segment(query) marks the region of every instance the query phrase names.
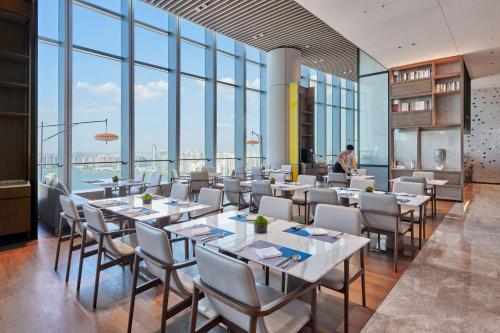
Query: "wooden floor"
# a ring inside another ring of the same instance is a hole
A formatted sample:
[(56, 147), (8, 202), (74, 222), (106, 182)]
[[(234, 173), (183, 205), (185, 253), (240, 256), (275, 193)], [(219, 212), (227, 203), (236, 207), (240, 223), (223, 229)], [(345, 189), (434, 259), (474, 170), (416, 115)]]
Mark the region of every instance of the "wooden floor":
[[(98, 307), (94, 312), (91, 307), (95, 266), (95, 257), (86, 258), (81, 290), (78, 295), (75, 290), (78, 255), (74, 255), (69, 284), (64, 283), (64, 275), (66, 267), (67, 245), (63, 243), (61, 257), (58, 271), (54, 271), (53, 266), (57, 239), (48, 231), (40, 227), (38, 240), (14, 247), (0, 248), (0, 332), (126, 332), (131, 282), (131, 274), (128, 268), (114, 267), (102, 272), (99, 292)], [(410, 257), (400, 257), (398, 274), (392, 271), (392, 254), (371, 252), (367, 256), (366, 271), (367, 308), (361, 306), (361, 290), (359, 281), (351, 285), (350, 332), (359, 332), (384, 299), (411, 261)], [(158, 332), (160, 325), (161, 297), (159, 287), (137, 296), (133, 328), (133, 332)], [(319, 299), (318, 314), (320, 332), (343, 332), (343, 295), (322, 288)], [(452, 206), (452, 202), (438, 202), (438, 216), (427, 221), (426, 235), (430, 235)], [(168, 321), (167, 332), (187, 332), (187, 310)], [(271, 282), (272, 286), (280, 287), (276, 276)], [(170, 304), (179, 300), (174, 296)]]

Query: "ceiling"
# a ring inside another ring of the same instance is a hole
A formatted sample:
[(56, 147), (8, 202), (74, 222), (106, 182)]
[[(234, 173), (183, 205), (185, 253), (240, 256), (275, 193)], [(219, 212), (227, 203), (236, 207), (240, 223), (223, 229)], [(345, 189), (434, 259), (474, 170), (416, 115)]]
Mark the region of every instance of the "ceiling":
[(456, 55), (463, 55), (471, 78), (476, 79), (472, 81), (472, 85), (500, 86), (500, 0), (358, 0), (354, 1), (336, 0), (295, 0), (300, 4), (388, 68), (411, 63)]
[(357, 80), (357, 47), (324, 22), (316, 17), (293, 0), (178, 0), (142, 0), (148, 3), (244, 43), (266, 51), (281, 47), (290, 47), (299, 49), (302, 54), (302, 64), (314, 68), (352, 80)]

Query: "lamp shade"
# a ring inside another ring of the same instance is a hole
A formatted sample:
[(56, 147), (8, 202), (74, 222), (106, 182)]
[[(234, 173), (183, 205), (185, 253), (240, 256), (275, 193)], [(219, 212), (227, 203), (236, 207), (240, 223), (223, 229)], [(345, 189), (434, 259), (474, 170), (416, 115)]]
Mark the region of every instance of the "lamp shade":
[(115, 134), (106, 132), (107, 133), (99, 133), (94, 136), (95, 140), (107, 142), (111, 141), (115, 141), (119, 139), (119, 136)]
[(259, 141), (254, 139), (246, 141), (246, 143), (251, 145), (258, 144), (259, 144)]

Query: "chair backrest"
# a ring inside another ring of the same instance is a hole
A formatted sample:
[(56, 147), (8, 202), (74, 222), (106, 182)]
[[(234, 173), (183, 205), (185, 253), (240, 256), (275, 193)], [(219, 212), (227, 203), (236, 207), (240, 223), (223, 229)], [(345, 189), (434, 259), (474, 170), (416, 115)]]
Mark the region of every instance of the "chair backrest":
[[(135, 222), (138, 244), (141, 250), (147, 254), (167, 264), (173, 264), (174, 261), (169, 239), (166, 232), (159, 228), (156, 228), (141, 222)], [(159, 278), (164, 279), (164, 271), (154, 264), (146, 258), (145, 259), (148, 266), (149, 270)]]
[(134, 180), (140, 182), (144, 181), (145, 175), (146, 174), (142, 171), (140, 171), (136, 173)]
[(312, 175), (299, 175), (297, 179), (297, 182), (305, 185), (316, 185), (316, 176)]
[(330, 172), (329, 171), (327, 181), (328, 179), (328, 183), (330, 183), (334, 186), (338, 186), (338, 185), (342, 186), (346, 186), (347, 184), (347, 179), (345, 173), (340, 173)]
[(309, 189), (309, 198), (311, 203), (318, 204), (322, 204), (337, 205), (339, 204), (338, 197), (336, 190), (332, 189), (318, 188), (313, 188)]
[(273, 178), (278, 182), (285, 182), (286, 180), (286, 174), (282, 173), (270, 173), (269, 178)]
[[(109, 232), (103, 215), (101, 210), (86, 204), (82, 207), (87, 224), (93, 229), (89, 229), (93, 236), (96, 241), (100, 240), (99, 239), (99, 233)], [(104, 236), (103, 241), (103, 245), (105, 249), (110, 251), (116, 254), (120, 254), (120, 252), (115, 246), (110, 236)]]
[(350, 183), (350, 187), (356, 189), (364, 190), (366, 187), (370, 187), (375, 188), (375, 181), (371, 179), (356, 178), (352, 178)]
[(293, 171), (292, 170), (292, 165), (282, 165), (281, 168), (281, 170), (289, 172)]
[(275, 218), (287, 221), (292, 221), (292, 201), (288, 199), (280, 198), (269, 196), (265, 196), (261, 198), (259, 207), (258, 214), (268, 217)]
[(422, 177), (418, 177), (402, 176), (401, 178), (400, 176), (400, 181), (403, 182), (409, 182), (420, 183), (426, 185), (426, 178)]
[(428, 179), (434, 179), (434, 172), (426, 171), (414, 171), (413, 173), (413, 177), (422, 177)]
[[(255, 282), (251, 269), (247, 264), (239, 260), (225, 255), (204, 246), (195, 246), (199, 278), (202, 283), (208, 286), (224, 298), (233, 299), (246, 305), (254, 307), (261, 306), (257, 293)], [(236, 324), (245, 331), (249, 331), (250, 322), (250, 318), (211, 295), (206, 294), (215, 311), (227, 320)], [(258, 332), (266, 332), (262, 320), (258, 320)], [(220, 272), (224, 272), (223, 276)]]
[(246, 180), (246, 175), (245, 168), (240, 166), (238, 167), (236, 167), (233, 171), (233, 178), (234, 178), (238, 179), (242, 181)]
[(60, 194), (59, 199), (62, 210), (66, 218), (67, 223), (71, 226), (74, 223), (76, 223), (75, 229), (77, 233), (81, 235), (83, 234), (83, 230), (80, 220), (79, 222), (80, 217), (75, 203), (70, 197), (61, 195)]
[(393, 192), (400, 193), (406, 193), (420, 195), (425, 195), (425, 185), (422, 183), (412, 182), (408, 182), (398, 181), (400, 182), (395, 182), (393, 186)]
[(178, 179), (179, 177), (178, 170), (176, 169), (171, 169), (172, 177), (174, 179)]
[(239, 200), (240, 202), (241, 190), (240, 179), (230, 178), (225, 178), (223, 179), (224, 187), (224, 192), (228, 200), (233, 204), (238, 204)]
[(187, 184), (177, 183), (172, 183), (171, 188), (170, 197), (175, 199), (182, 200), (187, 200), (189, 195), (189, 187)]
[(253, 180), (262, 180), (263, 177), (261, 168), (257, 167), (252, 167), (251, 172), (252, 181)]
[(361, 176), (366, 176), (367, 174), (367, 169), (357, 169), (357, 174)]
[(196, 192), (203, 188), (208, 187), (209, 187), (209, 177), (208, 173), (205, 169), (204, 171), (197, 171), (191, 172), (190, 177), (191, 178), (190, 187), (191, 191), (196, 191)]
[(220, 209), (222, 201), (222, 191), (218, 189), (202, 188), (200, 191), (199, 197), (198, 199), (198, 203), (205, 204), (217, 209)]
[(361, 235), (362, 216), (359, 209), (350, 207), (319, 204), (316, 208), (314, 226), (337, 231), (357, 236)]
[(65, 185), (61, 182), (56, 182), (54, 185), (54, 187), (59, 189), (67, 196), (71, 195), (70, 194), (69, 191)]
[(252, 182), (251, 188), (252, 196), (252, 200), (256, 207), (258, 208), (260, 205), (261, 198), (264, 196), (272, 196), (272, 189), (270, 183), (263, 181), (254, 181), (256, 182)]
[(396, 216), (383, 215), (382, 213), (397, 214), (401, 213), (398, 205), (396, 196), (388, 194), (383, 194), (364, 192), (360, 192), (359, 197), (359, 208), (363, 216), (365, 226), (383, 230), (393, 232), (396, 230), (397, 218)]
[(149, 186), (146, 190), (145, 193), (151, 194), (154, 195), (158, 195), (160, 192), (161, 174), (159, 173), (154, 173), (150, 175)]

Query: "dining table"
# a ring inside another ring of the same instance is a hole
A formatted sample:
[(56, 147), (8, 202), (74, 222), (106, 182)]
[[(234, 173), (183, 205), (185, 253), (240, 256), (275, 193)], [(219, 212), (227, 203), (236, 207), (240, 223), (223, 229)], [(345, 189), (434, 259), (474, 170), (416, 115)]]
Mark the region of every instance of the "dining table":
[(130, 195), (128, 196), (102, 199), (89, 201), (90, 205), (104, 210), (110, 213), (136, 221), (145, 222), (151, 222), (155, 221), (157, 225), (162, 227), (168, 225), (171, 216), (193, 212), (210, 207), (210, 206), (196, 202), (184, 201), (173, 198), (156, 195), (152, 196), (151, 203), (143, 203), (142, 195)]
[[(398, 204), (418, 210), (419, 214), (419, 247), (421, 250), (422, 244), (422, 236), (425, 240), (425, 221), (426, 205), (431, 199), (431, 197), (426, 195), (420, 195), (405, 193), (399, 193), (384, 191), (373, 191), (373, 193), (392, 195), (396, 196)], [(337, 187), (331, 187), (331, 189), (335, 189), (339, 198), (347, 199), (351, 202), (357, 202), (359, 199), (359, 195), (363, 190), (353, 188)]]
[[(200, 245), (214, 248), (221, 252), (247, 261), (256, 263), (279, 272), (285, 277), (286, 292), (290, 292), (305, 283), (317, 283), (336, 266), (343, 263), (344, 275), (345, 297), (349, 296), (349, 259), (359, 251), (361, 260), (361, 267), (364, 268), (364, 249), (369, 242), (367, 238), (348, 234), (328, 229), (323, 235), (313, 236), (313, 226), (305, 227), (301, 224), (284, 220), (267, 218), (269, 222), (266, 233), (255, 233), (253, 221), (257, 215), (234, 211), (230, 211), (164, 227), (167, 233), (190, 239)], [(280, 256), (270, 258), (262, 257), (262, 253), (271, 248), (278, 249)], [(208, 229), (208, 235), (199, 235), (197, 231), (203, 228)], [(279, 264), (287, 259), (288, 264)]]
[(83, 180), (82, 182), (87, 184), (94, 185), (104, 188), (104, 198), (111, 198), (112, 196), (113, 189), (118, 188), (119, 196), (125, 196), (130, 193), (130, 187), (143, 187), (147, 185), (147, 183), (143, 181), (139, 181), (132, 179), (120, 179), (115, 182), (110, 178), (108, 179), (103, 179)]

